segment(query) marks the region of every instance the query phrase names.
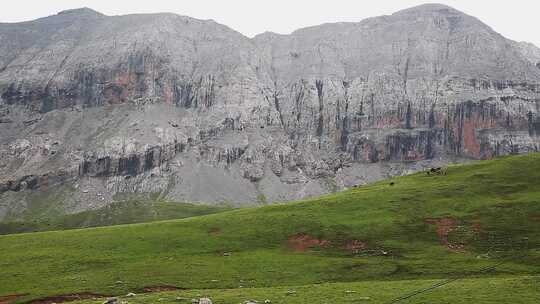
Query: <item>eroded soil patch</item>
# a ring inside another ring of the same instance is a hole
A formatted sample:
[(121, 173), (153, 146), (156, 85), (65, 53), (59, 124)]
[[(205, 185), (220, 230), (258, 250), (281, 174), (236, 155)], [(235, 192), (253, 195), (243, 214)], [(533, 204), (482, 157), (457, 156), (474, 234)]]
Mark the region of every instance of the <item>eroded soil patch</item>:
[[(30, 301), (27, 303), (34, 304), (44, 304), (63, 303), (82, 300), (99, 299), (111, 297), (111, 295), (107, 295), (87, 292), (88, 293), (78, 293), (53, 296), (43, 298)], [(183, 289), (175, 286), (165, 285), (160, 286), (151, 286), (142, 288), (140, 292), (143, 293), (155, 293), (171, 291), (182, 290)], [(0, 304), (10, 304), (14, 301), (20, 297), (25, 295), (11, 295), (9, 296), (0, 297)]]
[(87, 292), (79, 293), (69, 294), (54, 296), (33, 300), (28, 303), (33, 304), (43, 304), (62, 303), (81, 300), (94, 299), (103, 298), (108, 296), (106, 295)]
[(529, 218), (531, 221), (535, 221), (540, 222), (540, 214), (534, 214), (529, 217)]
[(19, 298), (24, 296), (27, 294), (14, 294), (12, 295), (0, 296), (0, 304), (9, 304), (14, 302)]
[(358, 240), (352, 240), (350, 241), (349, 241), (345, 244), (344, 249), (354, 254), (357, 254), (363, 251), (367, 248), (367, 244), (365, 242)]
[(436, 230), (440, 243), (445, 246), (449, 249), (453, 251), (462, 251), (464, 248), (463, 244), (456, 244), (449, 241), (449, 234), (458, 228), (458, 223), (456, 219), (452, 218), (429, 218), (424, 221), (427, 223), (436, 226)]
[(221, 229), (216, 227), (217, 228), (213, 228), (208, 231), (209, 234), (213, 236), (219, 236), (221, 233)]
[(298, 252), (304, 252), (311, 248), (318, 247), (324, 248), (329, 246), (330, 242), (328, 240), (320, 239), (311, 236), (307, 234), (297, 234), (292, 236), (288, 240), (288, 247), (292, 250)]

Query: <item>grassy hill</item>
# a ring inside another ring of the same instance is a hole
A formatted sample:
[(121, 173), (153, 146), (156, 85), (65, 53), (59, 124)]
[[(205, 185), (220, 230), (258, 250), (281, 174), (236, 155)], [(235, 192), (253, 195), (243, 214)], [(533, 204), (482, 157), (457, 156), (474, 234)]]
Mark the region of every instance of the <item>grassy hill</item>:
[[(389, 303), (405, 295), (410, 295), (413, 290), (430, 288), (441, 281), (439, 280), (399, 280), (397, 281), (375, 281), (348, 283), (330, 283), (302, 286), (262, 288), (242, 288), (223, 290), (181, 290), (157, 293), (139, 294), (134, 297), (121, 297), (121, 300), (133, 304), (162, 303), (191, 303), (191, 299), (197, 299), (201, 297), (210, 297), (214, 303), (244, 303), (250, 300), (254, 300), (263, 303), (268, 299), (272, 303), (296, 304), (357, 303)], [(538, 288), (540, 277), (523, 276), (525, 277), (485, 278), (464, 279), (431, 291), (414, 296), (399, 303), (429, 303), (476, 304), (511, 303), (515, 304), (532, 303), (538, 303), (540, 292)], [(103, 304), (103, 299), (76, 302), (72, 304)]]
[(221, 206), (196, 205), (188, 203), (181, 203), (164, 201), (150, 198), (141, 198), (122, 201), (118, 201), (110, 205), (97, 209), (71, 214), (67, 214), (60, 212), (48, 212), (48, 214), (34, 214), (30, 213), (21, 219), (9, 220), (0, 223), (0, 235), (29, 232), (34, 232), (58, 230), (106, 226), (135, 223), (141, 223), (162, 220), (177, 219), (212, 214), (231, 210), (232, 208)]
[[(336, 194), (289, 204), (238, 210), (188, 219), (87, 229), (0, 236), (0, 270), (0, 295), (24, 294), (16, 301), (25, 301), (49, 296), (88, 292), (107, 295), (121, 295), (129, 292), (162, 291), (174, 288), (186, 289), (174, 293), (194, 296), (205, 293), (217, 298), (219, 303), (237, 303), (249, 296), (275, 296), (273, 303), (306, 303), (303, 299), (315, 298), (308, 303), (324, 303), (329, 299), (340, 298), (333, 303), (361, 301), (353, 297), (368, 294), (373, 303), (382, 303), (402, 293), (449, 278), (468, 278), (422, 296), (425, 303), (438, 293), (453, 303), (461, 303), (464, 295), (480, 303), (503, 299), (505, 292), (519, 293), (521, 297), (516, 303), (535, 303), (528, 300), (539, 296), (540, 252), (540, 153), (449, 167), (446, 175), (428, 175), (422, 173), (390, 180)], [(128, 301), (135, 303), (154, 303), (159, 295), (148, 295)], [(293, 300), (279, 300), (282, 296), (292, 299), (300, 294), (285, 292), (291, 288), (305, 291), (304, 298)], [(360, 289), (358, 293), (345, 293), (350, 289)], [(317, 296), (319, 291), (327, 292), (324, 297)]]

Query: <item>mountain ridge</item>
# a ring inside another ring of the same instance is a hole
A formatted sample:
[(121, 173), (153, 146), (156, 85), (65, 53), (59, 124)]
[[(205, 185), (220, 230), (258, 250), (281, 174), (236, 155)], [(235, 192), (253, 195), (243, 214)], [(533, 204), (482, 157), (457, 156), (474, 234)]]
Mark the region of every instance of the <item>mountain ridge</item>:
[[(330, 22), (326, 22), (310, 26), (302, 27), (292, 31), (291, 33), (278, 33), (268, 30), (264, 32), (256, 34), (250, 37), (232, 28), (231, 29), (241, 34), (247, 38), (253, 40), (255, 37), (266, 34), (273, 34), (283, 36), (292, 35), (294, 32), (309, 28), (327, 25), (338, 24), (355, 24), (365, 22), (371, 19), (389, 17), (394, 15), (407, 14), (405, 13), (435, 12), (443, 10), (449, 10), (453, 12), (469, 16), (477, 20), (481, 23), (485, 25), (485, 23), (475, 17), (468, 15), (461, 11), (453, 7), (440, 3), (427, 3), (403, 9), (388, 15), (383, 15), (365, 18), (358, 21)], [(135, 15), (172, 15), (180, 17), (185, 17), (201, 21), (208, 21), (218, 23), (213, 19), (204, 19), (192, 17), (182, 14), (167, 12), (143, 13), (136, 13), (117, 15), (107, 15), (100, 12), (89, 7), (81, 7), (79, 8), (67, 9), (46, 17), (23, 21), (2, 23), (1, 21), (0, 24), (17, 24), (33, 22), (43, 19), (61, 15), (65, 15), (69, 14), (82, 16), (83, 15), (93, 15), (103, 17), (117, 17)], [(525, 43), (535, 45), (534, 43), (523, 41), (519, 43)], [(221, 25), (228, 26), (223, 24)]]
[[(289, 34), (277, 34), (270, 32), (261, 33), (250, 38), (235, 30), (211, 20), (204, 20), (172, 13), (133, 14), (113, 16), (107, 16), (92, 9), (86, 7), (75, 9), (71, 9), (59, 12), (58, 14), (35, 20), (27, 21), (19, 23), (9, 23), (9, 25), (26, 24), (30, 24), (50, 19), (61, 18), (68, 16), (80, 16), (78, 17), (88, 16), (99, 19), (120, 18), (143, 18), (143, 20), (151, 18), (178, 18), (187, 20), (191, 20), (195, 22), (210, 23), (225, 27), (251, 41), (256, 45), (258, 40), (261, 40), (265, 35), (269, 34), (275, 37), (282, 37), (280, 38), (292, 37), (299, 34), (328, 27), (358, 27), (364, 24), (394, 18), (406, 16), (411, 16), (417, 18), (421, 18), (421, 16), (433, 16), (433, 15), (466, 17), (466, 19), (490, 31), (494, 34), (503, 37), (486, 24), (474, 17), (465, 14), (447, 5), (435, 3), (430, 3), (417, 6), (399, 11), (389, 15), (367, 18), (357, 22), (346, 22), (326, 23), (297, 29)], [(525, 52), (531, 53), (521, 46), (521, 55), (526, 56)], [(4, 65), (3, 71), (7, 68), (7, 64)]]
[(0, 51), (0, 197), (0, 218), (13, 218), (31, 204), (31, 193), (45, 191), (57, 194), (60, 212), (72, 213), (101, 208), (114, 202), (116, 195), (127, 192), (154, 193), (170, 201), (225, 203), (241, 206), (291, 200), (336, 191), (384, 178), (460, 161), (540, 150), (540, 73), (529, 50), (504, 37), (479, 20), (444, 6), (426, 5), (355, 23), (337, 23), (305, 28), (288, 35), (262, 34), (251, 39), (222, 24), (173, 14), (105, 16), (83, 9), (19, 24), (0, 25)]

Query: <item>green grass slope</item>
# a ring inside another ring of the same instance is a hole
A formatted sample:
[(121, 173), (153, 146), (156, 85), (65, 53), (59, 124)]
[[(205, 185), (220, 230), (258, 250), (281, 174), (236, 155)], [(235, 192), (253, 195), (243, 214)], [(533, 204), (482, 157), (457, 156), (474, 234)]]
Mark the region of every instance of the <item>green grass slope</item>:
[[(54, 295), (87, 292), (114, 295), (140, 291), (149, 286), (173, 286), (186, 289), (223, 289), (272, 288), (327, 283), (368, 284), (372, 281), (395, 281), (396, 286), (409, 280), (432, 280), (458, 277), (503, 279), (515, 277), (534, 276), (540, 273), (540, 153), (449, 167), (447, 175), (431, 176), (422, 173), (394, 179), (336, 194), (290, 204), (238, 210), (212, 215), (171, 221), (77, 230), (0, 236), (0, 295), (25, 294), (19, 302)], [(489, 271), (481, 271), (501, 261), (506, 262)]]
[[(396, 299), (410, 295), (412, 291), (427, 289), (439, 283), (439, 280), (401, 280), (399, 281), (376, 281), (352, 283), (329, 283), (313, 285), (289, 287), (255, 288), (242, 288), (222, 290), (181, 290), (170, 292), (139, 294), (130, 297), (124, 296), (119, 299), (132, 304), (167, 303), (191, 303), (192, 299), (207, 297), (211, 298), (214, 304), (244, 303), (255, 300), (259, 303), (264, 303), (268, 300), (273, 304), (316, 304), (339, 303), (359, 303), (382, 304), (391, 303)], [(521, 277), (491, 278), (477, 278), (460, 280), (431, 291), (419, 294), (412, 298), (405, 299), (399, 303), (482, 304), (505, 303), (520, 304), (537, 303), (540, 298), (540, 276), (525, 276)], [(103, 299), (76, 302), (72, 304), (103, 304)]]
[(231, 210), (231, 208), (218, 206), (197, 205), (186, 203), (180, 203), (142, 198), (138, 200), (133, 200), (119, 201), (99, 209), (72, 214), (64, 214), (59, 212), (55, 214), (46, 216), (40, 215), (36, 216), (32, 215), (22, 219), (0, 222), (0, 235), (5, 234), (59, 230), (94, 227), (147, 222), (164, 220), (177, 219), (212, 214)]

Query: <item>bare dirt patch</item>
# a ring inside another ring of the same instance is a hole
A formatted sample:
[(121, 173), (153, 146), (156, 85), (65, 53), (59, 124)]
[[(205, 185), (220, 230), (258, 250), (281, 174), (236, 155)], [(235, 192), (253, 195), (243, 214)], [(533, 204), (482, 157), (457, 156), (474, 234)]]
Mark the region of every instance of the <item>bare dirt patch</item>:
[(456, 220), (452, 218), (430, 218), (425, 220), (426, 223), (433, 225), (435, 225), (437, 229), (437, 234), (441, 243), (446, 245), (447, 243), (448, 245), (448, 237), (449, 233), (455, 229), (456, 229), (457, 225), (457, 220)]
[(17, 299), (26, 295), (27, 294), (11, 294), (13, 295), (0, 296), (0, 304), (7, 304), (14, 303)]
[[(99, 299), (111, 297), (111, 295), (98, 294), (96, 293), (84, 292), (86, 293), (79, 293), (69, 294), (47, 297), (30, 301), (29, 304), (45, 304), (62, 303), (75, 301), (95, 299)], [(151, 286), (142, 288), (140, 292), (143, 293), (154, 293), (172, 291), (181, 290), (183, 289), (175, 286), (164, 285), (162, 286)], [(7, 296), (0, 297), (0, 304), (10, 304), (20, 297), (25, 295), (11, 295)]]
[(311, 248), (318, 247), (325, 248), (331, 243), (327, 240), (315, 238), (307, 234), (295, 234), (297, 235), (290, 236), (288, 240), (288, 247), (292, 250), (298, 252), (304, 252)]
[(95, 299), (107, 297), (107, 295), (93, 293), (87, 292), (79, 293), (69, 294), (54, 296), (33, 300), (27, 303), (34, 304), (43, 304), (62, 303), (74, 301), (84, 300), (91, 299)]
[(534, 214), (530, 216), (529, 215), (529, 219), (532, 221), (535, 221), (540, 222), (540, 214)]
[(350, 241), (349, 241), (345, 244), (344, 249), (354, 254), (357, 254), (363, 251), (367, 248), (367, 244), (365, 242), (358, 240), (352, 240)]
[(216, 227), (217, 228), (213, 228), (208, 231), (209, 234), (213, 236), (219, 236), (221, 233), (221, 229)]
[(440, 243), (445, 246), (449, 249), (453, 251), (462, 251), (465, 247), (461, 244), (456, 244), (449, 241), (449, 234), (458, 228), (458, 224), (456, 219), (452, 218), (429, 218), (425, 220), (425, 222), (432, 225), (435, 225), (437, 229), (436, 230)]

